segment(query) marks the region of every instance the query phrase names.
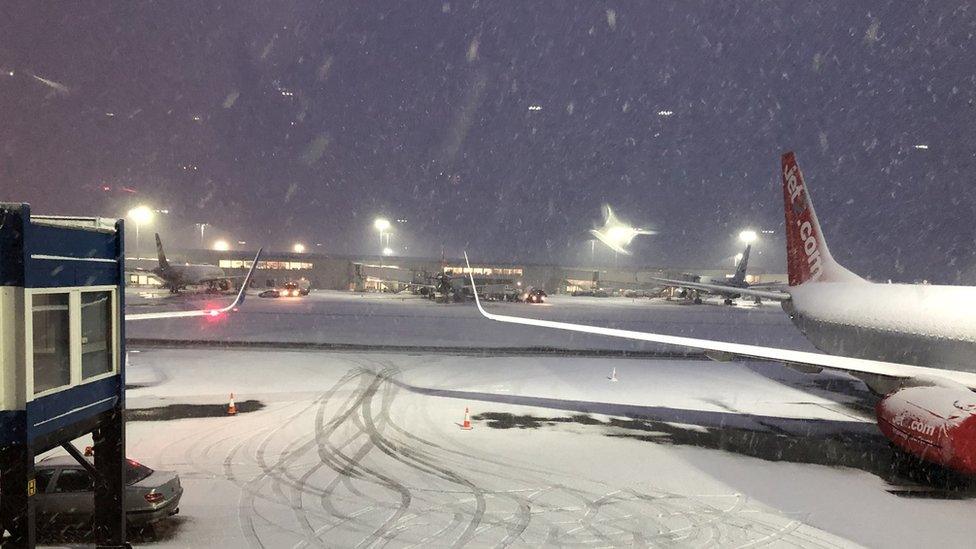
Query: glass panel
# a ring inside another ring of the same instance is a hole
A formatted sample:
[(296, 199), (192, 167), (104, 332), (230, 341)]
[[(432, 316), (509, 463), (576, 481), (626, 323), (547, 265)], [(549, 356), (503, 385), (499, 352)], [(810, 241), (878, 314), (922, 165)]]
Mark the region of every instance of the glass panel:
[(153, 469), (132, 460), (128, 458), (127, 463), (125, 485), (131, 485), (143, 480), (149, 476), (154, 472)]
[(80, 469), (75, 469), (63, 469), (58, 478), (55, 487), (55, 492), (84, 492), (93, 490), (93, 480), (87, 471)]
[(70, 384), (70, 354), (68, 293), (58, 293), (56, 294), (37, 294), (32, 297), (33, 329), (33, 358), (34, 392), (38, 393), (53, 388)]
[(111, 292), (105, 291), (85, 292), (81, 293), (82, 329), (82, 379), (87, 378), (112, 371), (112, 307)]
[(39, 468), (35, 471), (36, 489), (37, 493), (45, 493), (55, 470), (52, 468), (43, 469)]

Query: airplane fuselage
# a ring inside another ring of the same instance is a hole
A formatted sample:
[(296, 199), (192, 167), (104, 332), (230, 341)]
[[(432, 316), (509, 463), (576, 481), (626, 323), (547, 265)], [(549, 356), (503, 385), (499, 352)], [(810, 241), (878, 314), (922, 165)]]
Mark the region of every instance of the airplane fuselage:
[(212, 265), (199, 265), (193, 264), (175, 265), (171, 264), (164, 268), (158, 268), (154, 270), (154, 273), (165, 281), (167, 286), (178, 289), (190, 285), (195, 285), (207, 283), (216, 280), (225, 279), (226, 275), (222, 268)]
[(896, 284), (861, 283), (818, 283), (790, 287), (791, 299), (783, 302), (783, 307), (793, 322), (817, 349), (830, 354), (962, 371), (976, 372), (976, 287)]

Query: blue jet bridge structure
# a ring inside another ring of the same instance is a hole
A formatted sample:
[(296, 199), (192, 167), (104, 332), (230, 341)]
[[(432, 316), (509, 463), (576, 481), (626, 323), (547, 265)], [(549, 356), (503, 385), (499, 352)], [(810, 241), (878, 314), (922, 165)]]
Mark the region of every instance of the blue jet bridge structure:
[[(126, 547), (124, 492), (125, 484), (124, 361), (123, 221), (84, 217), (32, 216), (28, 204), (0, 203), (0, 424), (0, 520), (10, 535), (4, 546), (33, 547), (35, 543), (34, 512), (38, 480), (34, 474), (35, 455), (62, 446), (89, 470), (94, 480), (93, 538), (98, 547)], [(70, 441), (91, 432), (94, 439), (93, 463), (79, 454)]]

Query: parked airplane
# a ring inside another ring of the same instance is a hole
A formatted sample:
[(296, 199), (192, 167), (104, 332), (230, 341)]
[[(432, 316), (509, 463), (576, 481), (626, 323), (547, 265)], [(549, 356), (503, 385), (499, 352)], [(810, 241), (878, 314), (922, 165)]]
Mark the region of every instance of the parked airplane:
[(691, 290), (690, 296), (696, 304), (702, 303), (700, 292), (721, 295), (725, 297), (724, 301), (725, 305), (731, 305), (734, 300), (744, 295), (740, 290), (751, 288), (758, 291), (749, 294), (758, 304), (763, 297), (776, 300), (783, 300), (789, 296), (773, 288), (779, 288), (779, 283), (769, 284), (750, 284), (746, 279), (748, 263), (752, 245), (747, 245), (737, 265), (735, 273), (729, 279), (707, 283), (652, 277), (653, 280), (664, 283), (669, 287), (680, 288), (686, 290)]
[(166, 257), (160, 237), (157, 232), (155, 236), (158, 260), (158, 267), (147, 271), (162, 280), (163, 286), (167, 288), (173, 293), (177, 293), (189, 286), (195, 286), (206, 285), (209, 292), (216, 292), (227, 291), (231, 286), (231, 280), (240, 277), (234, 276), (227, 276), (221, 268), (215, 265), (193, 264), (170, 264)]
[(222, 308), (182, 311), (176, 311), (124, 314), (124, 321), (132, 321), (171, 318), (183, 318), (204, 316), (211, 317), (218, 317), (225, 313), (237, 311), (239, 306), (244, 302), (246, 295), (246, 290), (250, 285), (254, 272), (258, 265), (263, 248), (258, 250), (252, 263), (251, 267), (245, 276), (242, 284), (233, 302)]
[[(897, 446), (920, 458), (966, 474), (976, 475), (976, 368), (973, 358), (976, 354), (976, 287), (869, 283), (835, 262), (828, 249), (803, 178), (791, 151), (782, 156), (782, 174), (786, 224), (789, 285), (783, 307), (794, 323), (823, 354), (493, 314), (485, 311), (479, 299), (476, 303), (482, 315), (491, 320), (660, 343), (702, 349), (708, 357), (722, 361), (740, 357), (781, 362), (802, 371), (838, 370), (862, 379), (872, 391), (882, 396), (876, 406), (876, 419), (882, 433)], [(743, 294), (753, 294), (754, 290), (742, 289)]]

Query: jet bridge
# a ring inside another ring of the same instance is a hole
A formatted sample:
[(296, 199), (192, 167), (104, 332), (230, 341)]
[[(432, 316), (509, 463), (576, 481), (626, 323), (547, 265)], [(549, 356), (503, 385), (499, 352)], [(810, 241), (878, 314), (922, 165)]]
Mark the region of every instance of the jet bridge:
[[(125, 547), (124, 481), (125, 477), (124, 403), (123, 244), (123, 221), (91, 217), (32, 216), (28, 204), (0, 203), (0, 494), (0, 520), (10, 535), (4, 546), (35, 547), (35, 517), (37, 494), (47, 489), (47, 479), (34, 476), (35, 456), (61, 445), (92, 473), (94, 498), (93, 535), (97, 547)], [(90, 432), (94, 439), (94, 463), (92, 467), (71, 445), (71, 441)]]

